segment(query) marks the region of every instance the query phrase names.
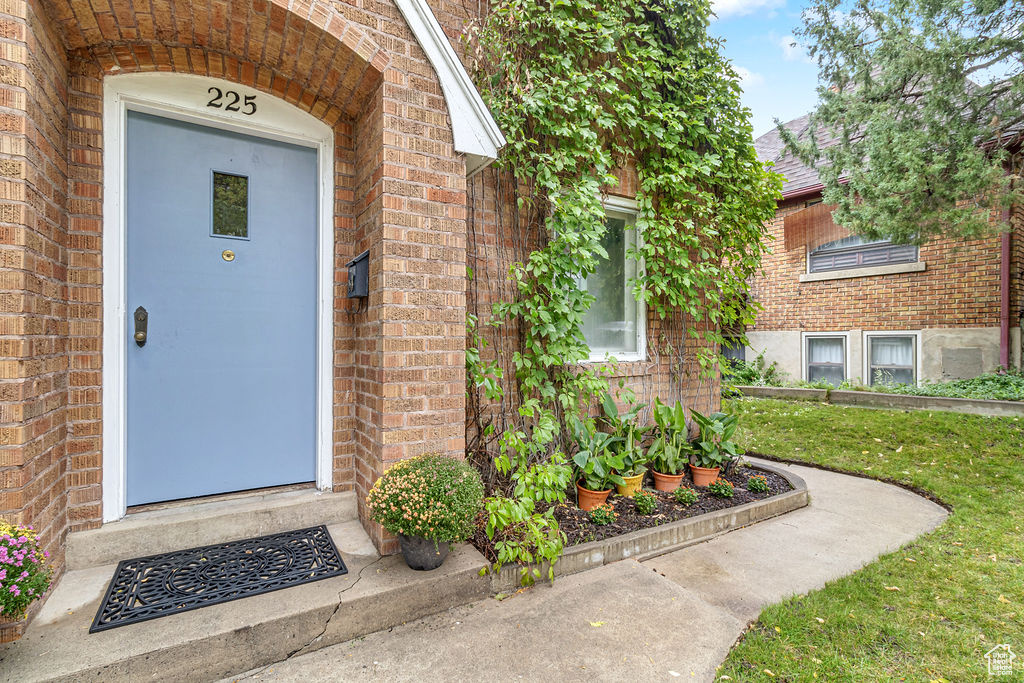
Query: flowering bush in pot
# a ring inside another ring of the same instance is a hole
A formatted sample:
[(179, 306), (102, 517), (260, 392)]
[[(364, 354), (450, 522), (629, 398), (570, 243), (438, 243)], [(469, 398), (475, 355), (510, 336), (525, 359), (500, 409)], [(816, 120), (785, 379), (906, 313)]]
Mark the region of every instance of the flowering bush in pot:
[(463, 541), (472, 535), (475, 521), (483, 505), (483, 485), (479, 473), (467, 463), (439, 454), (428, 454), (399, 462), (390, 468), (375, 482), (366, 499), (370, 517), (398, 536), (406, 562), (411, 568), (419, 570), (435, 569), (441, 565), (448, 553), (450, 543)]
[(52, 571), (47, 562), (49, 554), (43, 550), (36, 536), (36, 532), (30, 527), (16, 526), (0, 521), (0, 620), (15, 621), (22, 619), (31, 603), (40, 598), (49, 587), (52, 575)]

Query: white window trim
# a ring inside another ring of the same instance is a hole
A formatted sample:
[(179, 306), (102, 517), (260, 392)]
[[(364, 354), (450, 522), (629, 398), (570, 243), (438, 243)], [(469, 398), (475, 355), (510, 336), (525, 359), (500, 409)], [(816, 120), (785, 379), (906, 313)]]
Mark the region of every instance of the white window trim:
[[(608, 362), (613, 359), (618, 362), (641, 362), (646, 360), (646, 349), (647, 315), (645, 301), (637, 301), (637, 352), (612, 354), (606, 351), (591, 353), (588, 358), (588, 363), (601, 363)], [(605, 195), (602, 200), (602, 204), (608, 214), (616, 214), (633, 220), (637, 217), (638, 207), (635, 199), (612, 195)], [(636, 247), (638, 248), (642, 245), (641, 236), (637, 230), (636, 239)], [(642, 259), (637, 265), (639, 273), (644, 265)]]
[(803, 332), (801, 340), (801, 377), (803, 381), (809, 381), (808, 376), (809, 346), (808, 339), (814, 338), (827, 337), (832, 338), (841, 336), (844, 340), (844, 381), (850, 381), (851, 361), (850, 334), (847, 330), (847, 332)]
[(426, 0), (395, 0), (397, 5), (418, 43), (437, 73), (451, 121), (455, 150), (466, 155), (466, 176), (472, 176), (494, 161), (506, 141), (502, 133), (456, 53)]
[(862, 340), (863, 372), (862, 380), (865, 385), (871, 386), (870, 369), (870, 349), (869, 338), (874, 337), (914, 337), (914, 354), (915, 386), (920, 386), (922, 369), (921, 338), (921, 332), (917, 330), (913, 331), (901, 330), (863, 331)]
[[(334, 142), (331, 128), (308, 113), (272, 95), (228, 81), (196, 75), (164, 73), (137, 73), (109, 76), (104, 79), (103, 133), (104, 192), (103, 209), (103, 374), (102, 378), (103, 500), (103, 522), (112, 522), (126, 515), (126, 359), (127, 337), (125, 260), (126, 230), (125, 207), (125, 150), (126, 118), (129, 109), (225, 130), (229, 130), (314, 148), (318, 151), (319, 183), (318, 191), (317, 360), (316, 454), (316, 486), (323, 491), (333, 486), (333, 329), (334, 239), (333, 216), (334, 178)], [(257, 96), (257, 113), (251, 116), (207, 107), (207, 88), (213, 86)]]

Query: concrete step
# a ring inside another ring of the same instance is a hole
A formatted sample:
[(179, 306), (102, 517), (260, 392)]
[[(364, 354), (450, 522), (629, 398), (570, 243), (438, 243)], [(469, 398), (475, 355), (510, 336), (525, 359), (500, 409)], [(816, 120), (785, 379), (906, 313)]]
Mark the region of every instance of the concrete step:
[(92, 634), (87, 633), (115, 567), (114, 563), (68, 572), (20, 641), (0, 646), (0, 681), (14, 682), (103, 680), (208, 681), (231, 676), (481, 599), (489, 594), (489, 580), (478, 575), (487, 562), (471, 545), (456, 546), (441, 568), (426, 573), (409, 570), (400, 556), (379, 557), (357, 520), (327, 526), (350, 572), (346, 575)]
[(308, 489), (235, 496), (204, 502), (192, 502), (130, 514), (118, 521), (105, 524), (97, 529), (73, 533), (68, 536), (65, 566), (69, 572), (116, 563), (121, 560), (326, 524), (336, 524), (357, 519), (356, 495), (351, 492), (335, 493)]

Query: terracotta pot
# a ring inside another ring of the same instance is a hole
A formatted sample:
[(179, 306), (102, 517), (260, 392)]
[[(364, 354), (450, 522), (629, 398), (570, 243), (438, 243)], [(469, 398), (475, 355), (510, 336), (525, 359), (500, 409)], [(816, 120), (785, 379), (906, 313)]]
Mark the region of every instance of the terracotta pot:
[(695, 486), (705, 487), (714, 482), (719, 477), (720, 467), (711, 468), (699, 467), (694, 465), (690, 465), (691, 473), (693, 480)]
[(656, 490), (668, 492), (673, 491), (680, 486), (684, 474), (673, 475), (660, 473), (652, 470)]
[(578, 502), (579, 508), (585, 511), (589, 511), (602, 504), (605, 503), (612, 489), (601, 491), (592, 491), (583, 487), (577, 482)]
[(645, 472), (634, 476), (622, 476), (626, 483), (623, 485), (616, 485), (616, 490), (619, 495), (630, 498), (634, 496), (636, 492), (642, 488)]

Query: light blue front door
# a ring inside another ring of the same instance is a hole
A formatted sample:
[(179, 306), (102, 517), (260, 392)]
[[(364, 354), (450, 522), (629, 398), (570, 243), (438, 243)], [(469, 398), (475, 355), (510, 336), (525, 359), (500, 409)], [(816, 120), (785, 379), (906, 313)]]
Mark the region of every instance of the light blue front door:
[[(128, 112), (126, 145), (127, 291), (127, 504), (132, 505), (315, 480), (316, 388), (316, 272), (317, 158), (312, 149), (135, 112)], [(140, 306), (147, 312), (145, 345), (137, 344), (134, 314)]]

